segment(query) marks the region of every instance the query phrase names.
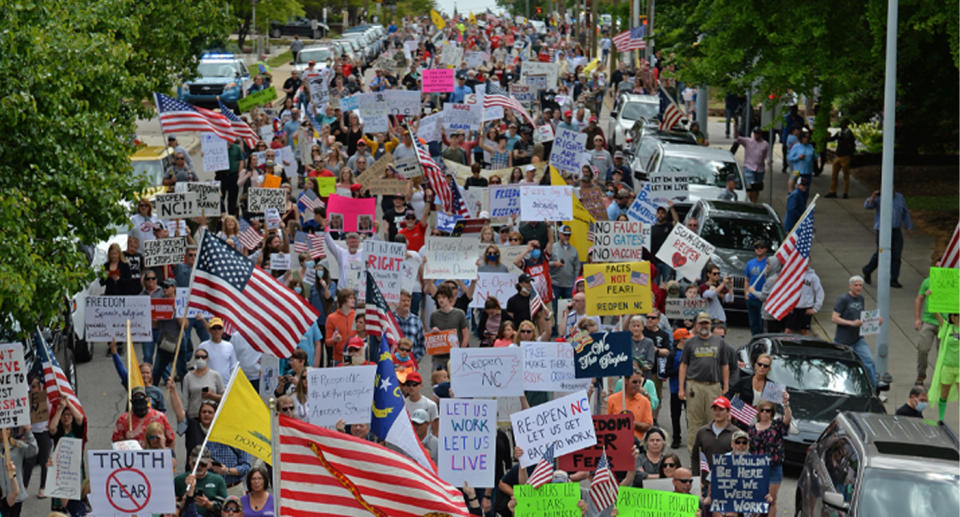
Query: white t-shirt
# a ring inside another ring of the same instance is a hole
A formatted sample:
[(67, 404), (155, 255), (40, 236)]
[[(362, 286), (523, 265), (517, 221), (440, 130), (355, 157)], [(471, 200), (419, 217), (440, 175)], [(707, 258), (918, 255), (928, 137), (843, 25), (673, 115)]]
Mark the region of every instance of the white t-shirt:
[(231, 335), (231, 341), (240, 366), (247, 378), (252, 381), (260, 378), (261, 371), (260, 360), (262, 353), (257, 351), (238, 333)]
[(144, 216), (139, 214), (135, 214), (130, 217), (133, 235), (137, 237), (141, 243), (147, 241), (155, 239), (154, 231), (156, 227), (160, 222), (160, 219), (154, 216)]
[(421, 394), (421, 398), (415, 402), (411, 401), (409, 398), (405, 400), (405, 405), (409, 415), (411, 415), (418, 409), (423, 409), (427, 411), (428, 417), (428, 421), (432, 422), (438, 418), (438, 406), (434, 401)]
[(233, 345), (229, 341), (221, 340), (218, 344), (211, 340), (207, 340), (200, 344), (198, 349), (205, 350), (208, 354), (207, 364), (209, 368), (219, 373), (224, 382), (227, 382), (231, 377), (233, 370), (239, 362)]

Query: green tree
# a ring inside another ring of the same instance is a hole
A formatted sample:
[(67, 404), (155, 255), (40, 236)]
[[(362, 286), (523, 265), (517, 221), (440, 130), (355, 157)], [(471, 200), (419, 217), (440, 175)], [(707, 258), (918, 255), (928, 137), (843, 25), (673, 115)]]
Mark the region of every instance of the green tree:
[(5, 326), (15, 319), (23, 330), (47, 321), (64, 308), (65, 295), (81, 290), (95, 275), (77, 244), (104, 241), (118, 225), (126, 227), (128, 211), (124, 206), (143, 187), (132, 176), (130, 157), (136, 117), (152, 114), (152, 107), (141, 102), (154, 90), (168, 91), (172, 80), (193, 72), (197, 53), (207, 44), (227, 37), (218, 27), (226, 27), (222, 4), (214, 1), (199, 1), (175, 6), (162, 2), (136, 2), (132, 0), (26, 0), (5, 5), (5, 30), (0, 33), (0, 66), (8, 82), (0, 101), (0, 122), (5, 129), (0, 139), (0, 242), (5, 257), (0, 263), (0, 315)]

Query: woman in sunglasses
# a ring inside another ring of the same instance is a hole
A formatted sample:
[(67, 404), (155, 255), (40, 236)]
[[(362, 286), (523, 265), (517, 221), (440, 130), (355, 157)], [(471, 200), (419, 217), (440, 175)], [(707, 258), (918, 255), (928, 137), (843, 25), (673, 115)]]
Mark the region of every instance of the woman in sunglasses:
[[(776, 515), (776, 505), (778, 492), (783, 478), (784, 438), (788, 433), (792, 414), (789, 402), (789, 393), (784, 389), (783, 394), (783, 415), (782, 419), (775, 418), (776, 404), (768, 400), (762, 400), (756, 404), (757, 410), (757, 421), (748, 431), (750, 439), (750, 454), (765, 454), (770, 456), (769, 507), (769, 515)], [(770, 361), (769, 356), (761, 355), (756, 362)]]
[[(737, 396), (747, 404), (755, 405), (756, 401), (759, 401), (768, 381), (768, 375), (770, 371), (772, 363), (772, 357), (768, 354), (764, 353), (757, 356), (753, 365), (753, 376), (741, 376), (738, 382), (731, 387), (726, 396), (729, 400)], [(742, 429), (747, 430), (747, 426), (736, 420), (732, 422)]]

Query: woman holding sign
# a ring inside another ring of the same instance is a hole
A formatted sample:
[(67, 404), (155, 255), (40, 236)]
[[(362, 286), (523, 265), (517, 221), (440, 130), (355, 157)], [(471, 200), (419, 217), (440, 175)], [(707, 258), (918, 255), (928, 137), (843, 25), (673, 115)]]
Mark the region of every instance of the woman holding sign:
[(930, 389), (930, 396), (936, 395), (938, 402), (938, 411), (939, 421), (943, 422), (948, 401), (957, 399), (958, 378), (960, 379), (960, 341), (960, 314), (949, 314), (945, 320), (941, 314), (937, 313), (936, 316), (939, 323), (939, 352)]
[[(776, 515), (776, 504), (778, 492), (783, 478), (784, 436), (788, 434), (792, 414), (789, 402), (789, 393), (784, 389), (783, 394), (784, 415), (782, 419), (775, 419), (776, 404), (768, 400), (763, 400), (757, 403), (757, 421), (748, 431), (750, 439), (750, 453), (755, 454), (765, 454), (770, 456), (770, 469), (769, 492), (770, 498), (769, 515)], [(769, 356), (760, 355), (757, 360), (758, 364), (762, 362), (771, 362)]]

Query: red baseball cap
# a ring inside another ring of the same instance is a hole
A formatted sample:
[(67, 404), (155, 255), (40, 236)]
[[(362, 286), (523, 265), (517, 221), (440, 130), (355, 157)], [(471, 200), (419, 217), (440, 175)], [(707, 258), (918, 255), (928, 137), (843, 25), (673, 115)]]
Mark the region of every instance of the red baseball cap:
[(719, 396), (712, 401), (711, 407), (721, 407), (728, 410), (731, 409), (731, 404), (729, 400), (723, 396)]
[(422, 379), (421, 375), (417, 372), (410, 372), (406, 377), (405, 383), (409, 383), (411, 382), (419, 384), (422, 384)]
[(347, 345), (347, 349), (362, 349), (365, 345), (363, 339), (358, 336), (353, 336), (355, 337), (350, 338)]
[(570, 117), (572, 116), (572, 112), (569, 110), (565, 110), (563, 114), (564, 117)]

